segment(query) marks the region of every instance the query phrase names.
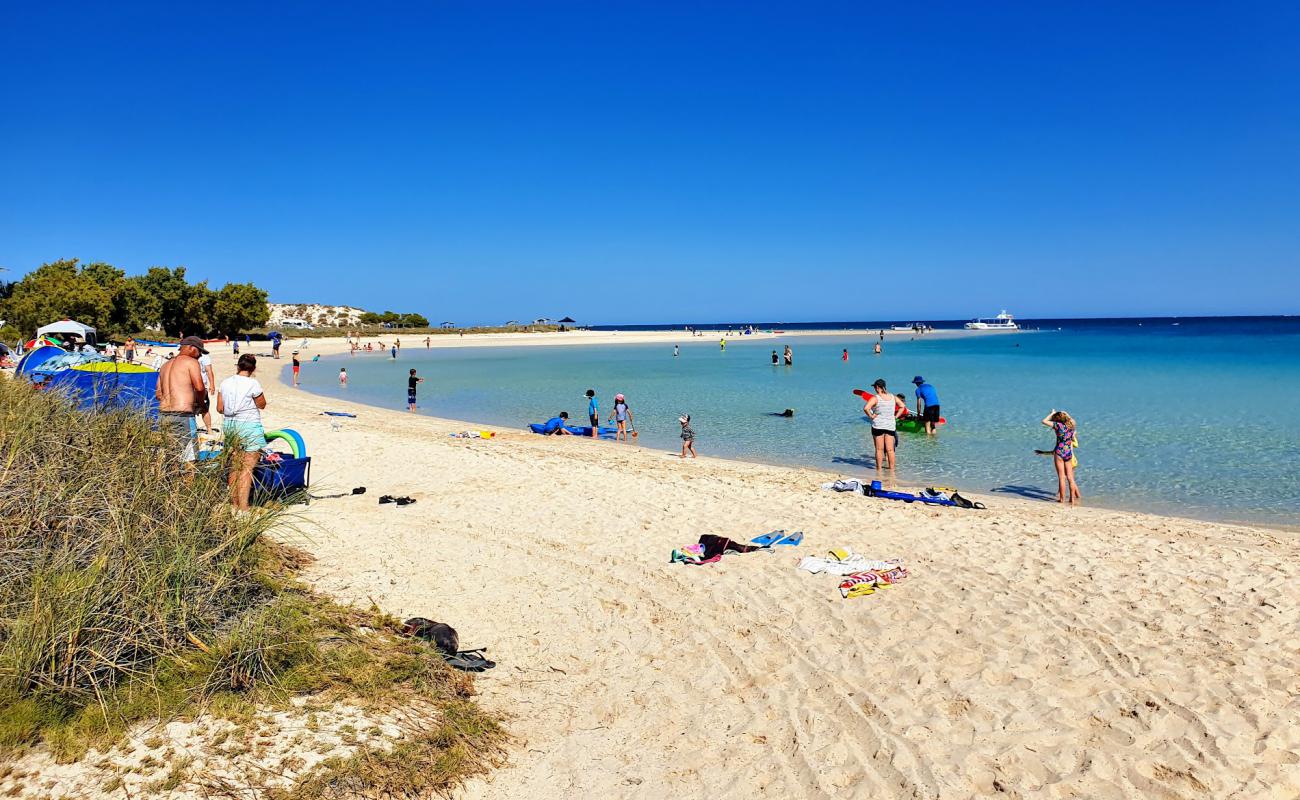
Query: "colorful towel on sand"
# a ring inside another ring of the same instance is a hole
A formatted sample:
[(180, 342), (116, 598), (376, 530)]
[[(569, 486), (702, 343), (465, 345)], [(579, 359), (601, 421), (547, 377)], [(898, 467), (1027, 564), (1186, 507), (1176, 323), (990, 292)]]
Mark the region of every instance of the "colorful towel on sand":
[(705, 534), (700, 536), (698, 543), (673, 550), (670, 559), (670, 563), (681, 563), (698, 565), (718, 562), (724, 553), (729, 552), (746, 553), (761, 550), (766, 550), (770, 552), (770, 548), (738, 543), (725, 537)]
[(850, 574), (839, 584), (840, 593), (845, 599), (872, 594), (878, 589), (895, 585), (905, 579), (908, 575), (907, 569), (901, 565), (896, 568), (884, 571), (869, 571)]

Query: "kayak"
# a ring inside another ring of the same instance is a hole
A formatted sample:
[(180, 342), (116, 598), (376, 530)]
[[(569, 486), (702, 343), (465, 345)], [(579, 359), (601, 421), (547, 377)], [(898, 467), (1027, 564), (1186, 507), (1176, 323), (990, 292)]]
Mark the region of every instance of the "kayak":
[[(908, 416), (896, 419), (896, 430), (903, 432), (925, 432), (925, 427), (923, 419), (919, 416), (910, 413)], [(860, 389), (855, 389), (851, 392), (864, 400), (868, 397), (873, 395), (873, 393)], [(946, 418), (940, 417), (938, 421), (938, 425), (942, 425), (946, 424)], [(867, 416), (863, 418), (870, 422), (870, 417)]]

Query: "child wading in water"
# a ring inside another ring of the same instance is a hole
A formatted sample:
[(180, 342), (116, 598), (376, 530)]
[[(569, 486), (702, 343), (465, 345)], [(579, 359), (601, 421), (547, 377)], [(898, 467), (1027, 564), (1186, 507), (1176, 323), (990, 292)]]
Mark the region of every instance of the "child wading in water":
[(690, 415), (684, 415), (678, 418), (682, 428), (681, 432), (682, 448), (681, 457), (685, 458), (689, 450), (691, 458), (697, 457), (694, 445), (695, 435), (693, 430), (690, 426)]
[(628, 425), (630, 423), (634, 425), (633, 416), (623, 394), (615, 394), (613, 411), (610, 418), (616, 422), (616, 440), (627, 441)]
[(1077, 458), (1074, 453), (1074, 449), (1077, 445), (1077, 424), (1067, 412), (1054, 410), (1042, 420), (1042, 424), (1053, 429), (1056, 437), (1056, 443), (1052, 453), (1058, 480), (1058, 502), (1076, 504), (1081, 500), (1081, 494), (1075, 480), (1075, 468), (1077, 464)]

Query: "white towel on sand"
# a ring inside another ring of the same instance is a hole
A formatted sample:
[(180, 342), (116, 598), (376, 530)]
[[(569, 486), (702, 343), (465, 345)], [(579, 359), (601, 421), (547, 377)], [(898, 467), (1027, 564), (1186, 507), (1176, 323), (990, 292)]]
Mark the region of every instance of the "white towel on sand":
[(813, 574), (827, 573), (842, 576), (865, 571), (887, 571), (899, 567), (903, 562), (899, 559), (875, 560), (867, 558), (848, 550), (849, 556), (843, 560), (832, 557), (805, 556), (798, 564), (798, 568), (808, 571)]

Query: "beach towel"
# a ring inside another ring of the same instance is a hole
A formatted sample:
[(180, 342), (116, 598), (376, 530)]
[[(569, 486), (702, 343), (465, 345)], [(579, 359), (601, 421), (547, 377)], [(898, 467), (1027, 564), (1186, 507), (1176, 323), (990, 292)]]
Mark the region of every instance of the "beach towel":
[(680, 563), (696, 565), (711, 563), (715, 563), (720, 560), (723, 554), (728, 552), (745, 553), (763, 550), (771, 551), (769, 547), (742, 544), (725, 537), (705, 534), (700, 536), (698, 543), (673, 550), (670, 559), (670, 563)]
[(814, 574), (830, 574), (844, 576), (859, 572), (885, 572), (903, 567), (902, 559), (870, 560), (846, 548), (831, 550), (828, 557), (805, 556), (798, 564), (798, 568)]
[(833, 482), (822, 484), (822, 489), (840, 492), (852, 492), (862, 494), (866, 494), (866, 486), (857, 480), (837, 480)]
[(854, 573), (847, 576), (840, 583), (838, 587), (843, 598), (847, 599), (874, 593), (876, 590), (890, 587), (902, 581), (909, 575), (905, 567), (900, 566), (893, 569), (884, 571), (869, 571)]

